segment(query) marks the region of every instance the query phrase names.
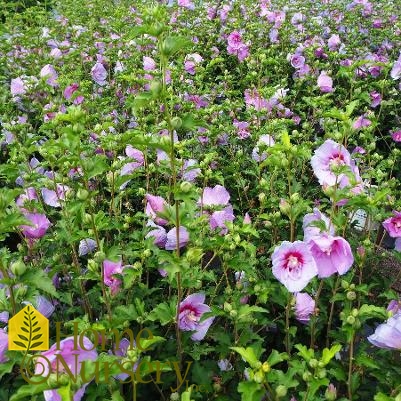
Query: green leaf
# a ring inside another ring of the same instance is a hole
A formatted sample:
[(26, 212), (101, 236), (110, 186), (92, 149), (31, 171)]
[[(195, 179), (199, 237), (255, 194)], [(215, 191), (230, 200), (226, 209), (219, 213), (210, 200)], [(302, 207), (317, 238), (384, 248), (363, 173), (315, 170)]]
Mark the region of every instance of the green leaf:
[(118, 390), (117, 390), (113, 392), (111, 397), (111, 401), (124, 401), (124, 398), (123, 398)]
[(106, 161), (106, 157), (101, 155), (97, 155), (97, 156), (90, 158), (82, 159), (81, 164), (82, 162), (82, 167), (86, 174), (88, 179), (90, 179), (94, 177), (102, 174), (109, 170), (109, 167)]
[(165, 338), (158, 336), (153, 336), (153, 337), (148, 339), (146, 338), (142, 339), (141, 337), (140, 344), (142, 349), (145, 350), (146, 350), (155, 344), (165, 341), (166, 341)]
[(61, 396), (61, 401), (71, 401), (71, 392), (70, 385), (71, 387), (70, 381), (67, 386), (63, 386), (57, 389), (58, 394)]
[(374, 397), (374, 401), (394, 401), (394, 398), (388, 396), (380, 392), (381, 393), (377, 393)]
[(169, 36), (163, 41), (162, 46), (162, 52), (164, 56), (169, 57), (189, 46), (191, 42), (188, 38), (179, 36)]
[(229, 348), (235, 351), (242, 356), (243, 360), (244, 359), (253, 369), (259, 361), (257, 357), (253, 348), (251, 347), (247, 347), (246, 349), (242, 347), (231, 347)]
[(294, 347), (299, 351), (298, 354), (299, 355), (307, 361), (307, 362), (314, 357), (314, 350), (310, 349), (309, 350), (306, 346), (299, 344), (294, 345)]
[[(36, 384), (30, 384), (24, 385), (18, 388), (17, 392), (13, 395), (11, 397), (9, 401), (15, 401), (22, 400), (27, 398), (32, 399), (33, 395), (42, 393), (44, 390), (48, 390), (49, 386), (46, 381), (44, 383)], [(70, 401), (69, 398), (68, 401)]]
[(366, 320), (370, 318), (379, 318), (384, 320), (388, 317), (386, 309), (384, 307), (380, 307), (372, 305), (363, 304), (359, 310), (359, 312), (358, 317), (362, 319)]
[(376, 363), (374, 359), (366, 355), (360, 354), (362, 355), (358, 355), (355, 360), (356, 364), (362, 366), (372, 369), (380, 369), (380, 366)]
[(342, 346), (339, 344), (335, 344), (329, 349), (325, 348), (323, 351), (322, 357), (321, 361), (326, 365), (328, 364), (335, 355), (337, 353), (341, 350)]
[(194, 128), (206, 125), (201, 121), (196, 119), (192, 113), (188, 113), (181, 117), (182, 121), (182, 124), (180, 128), (182, 130), (192, 131)]
[(21, 277), (23, 282), (28, 285), (32, 288), (36, 288), (58, 299), (58, 295), (52, 281), (44, 271), (39, 269), (28, 269)]
[(287, 353), (283, 352), (284, 353), (280, 353), (276, 350), (273, 350), (269, 356), (267, 360), (267, 361), (271, 367), (288, 359), (289, 358)]
[(165, 325), (174, 321), (176, 313), (176, 310), (174, 306), (173, 306), (171, 302), (170, 305), (166, 303), (162, 303), (158, 305), (148, 314), (148, 319), (152, 321), (160, 321), (162, 325)]
[(238, 386), (238, 392), (241, 393), (241, 401), (260, 401), (264, 395), (264, 391), (261, 387), (261, 385), (255, 382), (240, 382)]

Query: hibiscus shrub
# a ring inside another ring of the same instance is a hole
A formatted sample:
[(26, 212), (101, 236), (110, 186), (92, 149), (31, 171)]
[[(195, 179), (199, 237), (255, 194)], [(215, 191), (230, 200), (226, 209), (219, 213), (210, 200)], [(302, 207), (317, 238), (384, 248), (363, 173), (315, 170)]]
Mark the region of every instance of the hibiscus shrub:
[[(176, 0), (163, 4), (126, 0), (65, 0), (48, 2), (12, 2), (3, 8), (0, 49), (1, 184), (0, 189), (0, 399), (5, 400), (208, 400), (354, 400), (399, 401), (401, 396), (401, 303), (398, 291), (401, 287), (400, 115), (401, 21), (396, 2), (367, 0), (303, 1), (266, 0), (216, 1)], [(8, 320), (30, 303), (50, 321), (49, 350), (37, 351), (33, 345), (26, 352), (9, 349), (14, 340)], [(391, 269), (383, 269), (390, 259)]]

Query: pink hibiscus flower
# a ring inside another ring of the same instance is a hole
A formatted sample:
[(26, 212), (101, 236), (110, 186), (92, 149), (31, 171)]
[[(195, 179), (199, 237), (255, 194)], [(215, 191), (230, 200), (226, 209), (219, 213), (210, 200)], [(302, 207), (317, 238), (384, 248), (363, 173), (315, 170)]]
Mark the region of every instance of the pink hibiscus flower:
[(315, 261), (306, 243), (302, 241), (296, 241), (292, 243), (285, 240), (281, 245), (276, 247), (272, 255), (272, 271), (274, 276), (291, 292), (301, 292), (318, 272)]

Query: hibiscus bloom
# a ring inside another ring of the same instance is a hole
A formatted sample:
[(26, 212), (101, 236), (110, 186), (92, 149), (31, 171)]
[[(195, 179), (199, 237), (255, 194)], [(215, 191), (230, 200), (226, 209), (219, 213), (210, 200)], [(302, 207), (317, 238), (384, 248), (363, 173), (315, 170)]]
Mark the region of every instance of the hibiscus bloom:
[(396, 238), (397, 238), (401, 237), (401, 212), (393, 211), (394, 216), (387, 219), (383, 222), (383, 226), (391, 237)]
[[(175, 250), (177, 247), (177, 232), (176, 227), (174, 227), (167, 233), (166, 238), (165, 249), (168, 250)], [(179, 243), (178, 244), (179, 248), (186, 246), (189, 241), (189, 234), (186, 228), (180, 225), (179, 230), (179, 240), (178, 238)]]
[(64, 202), (66, 194), (71, 190), (68, 186), (60, 184), (56, 184), (56, 191), (47, 189), (48, 188), (43, 188), (41, 191), (44, 203), (50, 206), (55, 207), (61, 207), (60, 200)]
[(333, 81), (331, 77), (324, 71), (322, 71), (319, 76), (317, 82), (317, 84), (319, 88), (322, 93), (328, 93), (333, 92)]
[(401, 350), (401, 313), (397, 313), (397, 314), (389, 318), (386, 323), (380, 324), (372, 335), (367, 338), (369, 342), (378, 347), (383, 348), (390, 349)]
[(291, 292), (301, 292), (318, 272), (315, 261), (306, 243), (302, 241), (296, 241), (292, 243), (284, 240), (281, 245), (276, 247), (272, 255), (272, 271), (274, 276)]
[(313, 170), (321, 185), (333, 186), (337, 183), (338, 184), (345, 175), (343, 174), (336, 174), (333, 170), (337, 167), (345, 165), (351, 167), (351, 158), (350, 154), (346, 148), (330, 139), (328, 139), (317, 149), (311, 159), (311, 163)]
[(393, 80), (397, 80), (401, 78), (401, 53), (398, 59), (394, 64), (391, 70), (390, 75)]
[[(305, 215), (303, 219), (304, 241), (308, 242), (311, 238), (320, 236), (323, 232), (334, 236), (335, 231), (334, 227), (330, 220), (326, 215), (322, 213), (316, 208), (314, 208), (312, 213)], [(320, 224), (325, 227), (321, 229), (316, 223), (322, 223)]]
[(0, 328), (0, 363), (3, 363), (7, 361), (9, 359), (6, 357), (6, 353), (8, 349), (8, 334), (3, 330), (5, 329)]
[(310, 321), (310, 316), (314, 313), (315, 307), (315, 302), (309, 294), (300, 292), (295, 295), (296, 304), (295, 302), (295, 311), (296, 319), (302, 323), (306, 324)]
[(88, 253), (92, 253), (97, 247), (97, 245), (96, 241), (90, 238), (85, 238), (87, 239), (82, 239), (79, 244), (79, 256), (84, 256), (88, 254)]
[(318, 269), (318, 274), (319, 278), (323, 278), (328, 277), (337, 272), (341, 275), (345, 274), (349, 270), (353, 263), (354, 259), (350, 245), (344, 238), (338, 236), (334, 237), (330, 235), (325, 234), (318, 237), (313, 237), (308, 243), (309, 246)]
[(210, 187), (206, 187), (203, 192), (201, 200), (203, 207), (225, 206), (228, 205), (230, 199), (230, 195), (224, 187), (220, 185), (216, 185), (216, 186), (212, 188)]
[(196, 332), (190, 337), (193, 341), (201, 341), (205, 336), (209, 328), (214, 321), (214, 317), (210, 317), (200, 322), (201, 319), (204, 313), (211, 311), (210, 307), (204, 303), (205, 295), (200, 293), (196, 293), (188, 296), (180, 303), (179, 310), (179, 328), (183, 331), (192, 331)]
[(32, 225), (21, 225), (20, 228), (25, 236), (30, 239), (35, 239), (43, 237), (46, 233), (51, 224), (49, 220), (47, 219), (46, 215), (37, 213), (27, 213), (23, 215), (27, 220), (31, 222)]
[(264, 161), (267, 157), (268, 156), (266, 152), (260, 152), (260, 147), (268, 147), (276, 145), (274, 140), (270, 135), (266, 134), (267, 135), (262, 135), (259, 139), (257, 143), (257, 145), (252, 151), (252, 159), (258, 162), (260, 162)]
[(125, 266), (122, 266), (122, 261), (116, 262), (111, 261), (107, 259), (103, 261), (104, 279), (104, 284), (110, 288), (112, 296), (118, 292), (120, 288), (122, 283), (120, 279), (114, 276), (117, 274), (122, 274)]
[[(39, 355), (35, 362), (35, 375), (40, 375), (47, 377), (52, 373), (62, 373), (65, 369), (59, 358), (61, 357), (62, 359), (69, 368), (72, 374), (76, 377), (79, 375), (81, 369), (87, 360), (95, 361), (98, 355), (94, 345), (86, 336), (81, 339), (84, 340), (77, 343), (76, 342), (73, 337), (69, 337), (53, 345), (50, 349), (40, 354), (44, 357), (42, 361)], [(61, 401), (61, 397), (57, 389), (52, 390), (44, 390), (44, 397), (46, 401)], [(76, 391), (73, 397), (73, 401), (80, 401), (85, 393), (85, 389), (88, 383), (86, 383)]]
[(49, 64), (47, 64), (41, 69), (40, 73), (40, 77), (43, 78), (47, 78), (46, 83), (51, 86), (56, 87), (57, 85), (57, 81), (58, 75), (53, 66)]
[(106, 80), (108, 75), (107, 71), (101, 62), (96, 62), (94, 66), (93, 66), (91, 70), (91, 74), (92, 78), (98, 85), (103, 86), (107, 84)]
[(147, 202), (146, 206), (145, 213), (151, 218), (158, 224), (163, 225), (167, 224), (167, 220), (164, 219), (157, 216), (158, 213), (162, 213), (167, 205), (167, 204), (163, 197), (146, 194), (146, 198)]

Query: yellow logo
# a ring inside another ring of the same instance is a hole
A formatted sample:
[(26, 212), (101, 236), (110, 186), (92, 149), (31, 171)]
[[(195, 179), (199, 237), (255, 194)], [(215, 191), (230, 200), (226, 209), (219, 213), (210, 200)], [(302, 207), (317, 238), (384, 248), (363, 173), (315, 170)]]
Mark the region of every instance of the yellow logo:
[(8, 341), (8, 349), (12, 350), (24, 351), (28, 352), (30, 351), (49, 350), (49, 324), (48, 319), (39, 312), (31, 305), (28, 305), (9, 320)]

